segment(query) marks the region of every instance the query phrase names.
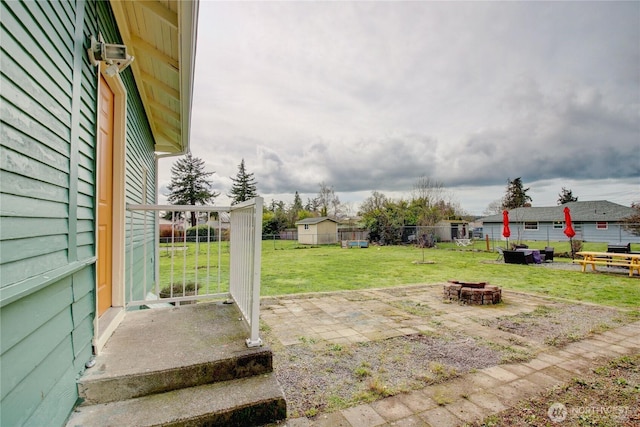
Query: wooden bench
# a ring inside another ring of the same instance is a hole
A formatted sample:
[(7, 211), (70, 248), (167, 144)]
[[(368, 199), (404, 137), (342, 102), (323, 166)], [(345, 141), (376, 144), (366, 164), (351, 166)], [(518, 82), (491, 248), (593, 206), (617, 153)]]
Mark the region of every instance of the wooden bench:
[(607, 252), (612, 253), (629, 253), (631, 252), (630, 243), (626, 245), (609, 244), (607, 248)]
[(634, 254), (614, 252), (595, 252), (583, 251), (576, 254), (584, 258), (581, 260), (576, 260), (572, 261), (582, 265), (582, 272), (585, 272), (587, 265), (591, 265), (592, 271), (597, 271), (595, 266), (600, 265), (609, 267), (614, 266), (629, 268), (629, 275), (631, 278), (636, 270), (640, 276), (640, 254)]

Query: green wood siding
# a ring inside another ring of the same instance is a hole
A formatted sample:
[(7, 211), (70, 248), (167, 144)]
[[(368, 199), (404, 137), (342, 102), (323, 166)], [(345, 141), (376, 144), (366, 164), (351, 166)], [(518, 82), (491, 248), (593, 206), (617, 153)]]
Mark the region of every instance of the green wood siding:
[[(89, 37), (101, 32), (107, 41), (118, 44), (121, 40), (108, 2), (95, 0), (53, 1), (1, 1), (0, 6), (0, 51), (0, 150), (0, 284), (0, 425), (62, 426), (78, 399), (76, 381), (92, 353), (93, 325), (95, 314), (95, 236), (97, 72), (89, 63), (86, 53)], [(148, 203), (155, 203), (155, 176), (154, 141), (132, 73), (129, 68), (120, 75), (127, 91), (125, 198), (127, 203), (142, 203), (144, 169), (148, 171), (146, 191)], [(132, 236), (126, 225), (127, 239), (135, 239), (134, 258), (138, 264), (142, 256), (140, 228), (137, 224)], [(133, 272), (137, 293), (144, 273), (138, 265), (127, 265), (126, 278)], [(149, 236), (151, 262), (146, 272), (148, 283), (153, 280), (153, 251), (155, 235)]]
[[(73, 40), (69, 32), (75, 26), (66, 14), (45, 13), (56, 6), (34, 2), (3, 2), (1, 6), (2, 22), (2, 71), (0, 75), (1, 95), (2, 146), (0, 192), (1, 215), (0, 230), (1, 247), (0, 260), (3, 273), (0, 282), (1, 288), (66, 264), (68, 233), (48, 231), (36, 237), (23, 236), (29, 233), (27, 227), (18, 225), (20, 218), (38, 218), (44, 226), (50, 220), (55, 224), (68, 217), (69, 195), (71, 100), (72, 56)], [(9, 225), (18, 226), (22, 231), (7, 231)], [(64, 30), (57, 34), (56, 27)], [(7, 238), (8, 234), (14, 234), (13, 238)]]
[[(91, 355), (92, 322), (95, 303), (93, 289), (94, 268), (90, 266), (0, 309), (0, 323), (2, 338), (0, 348), (1, 392), (2, 402), (0, 425), (62, 425), (77, 399), (75, 380), (84, 363)], [(44, 418), (35, 415), (45, 414)]]

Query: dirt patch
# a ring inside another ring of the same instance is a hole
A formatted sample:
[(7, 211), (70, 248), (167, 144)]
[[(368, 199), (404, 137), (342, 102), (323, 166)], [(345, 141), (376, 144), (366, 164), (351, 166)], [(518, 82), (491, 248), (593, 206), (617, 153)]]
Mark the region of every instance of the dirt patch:
[(559, 425), (570, 427), (575, 426), (628, 427), (640, 425), (640, 355), (625, 356), (605, 364), (599, 365), (586, 374), (575, 377), (572, 381), (548, 391), (537, 397), (523, 402), (507, 410), (491, 416), (482, 421), (467, 425), (475, 427), (514, 426), (512, 427)]

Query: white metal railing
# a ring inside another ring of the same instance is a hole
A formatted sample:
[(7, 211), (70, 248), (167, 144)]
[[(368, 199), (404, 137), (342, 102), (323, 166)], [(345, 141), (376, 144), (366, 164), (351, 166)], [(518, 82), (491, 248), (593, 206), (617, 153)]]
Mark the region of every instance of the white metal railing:
[[(155, 307), (159, 305), (189, 303), (204, 299), (232, 299), (236, 304), (250, 330), (250, 336), (247, 340), (247, 346), (260, 346), (262, 342), (259, 337), (259, 307), (262, 217), (263, 199), (259, 197), (232, 207), (177, 205), (127, 205), (128, 218), (126, 291), (128, 307), (142, 306)], [(195, 218), (198, 225), (207, 225), (204, 230), (196, 228), (189, 231), (189, 218)], [(171, 212), (170, 220), (160, 225), (160, 212)], [(211, 218), (214, 213), (218, 216), (214, 222)]]
[(262, 198), (256, 198), (250, 201), (239, 204), (231, 208), (231, 222), (230, 287), (231, 296), (238, 306), (251, 331), (251, 336), (247, 341), (248, 347), (260, 346), (262, 343), (259, 337), (259, 316), (261, 261), (262, 229)]

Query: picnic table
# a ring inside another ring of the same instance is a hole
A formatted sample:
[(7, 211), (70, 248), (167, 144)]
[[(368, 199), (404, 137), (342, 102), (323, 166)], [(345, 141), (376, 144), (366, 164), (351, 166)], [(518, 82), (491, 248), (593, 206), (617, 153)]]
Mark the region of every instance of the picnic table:
[(596, 265), (627, 267), (629, 268), (629, 275), (631, 278), (636, 270), (640, 276), (640, 254), (609, 252), (580, 251), (575, 254), (584, 258), (581, 260), (575, 260), (573, 261), (582, 265), (582, 272), (585, 272), (587, 265), (591, 265), (592, 271), (596, 271)]
[(454, 242), (455, 242), (457, 246), (461, 247), (465, 247), (470, 245), (472, 244), (472, 240), (467, 238), (454, 238)]

